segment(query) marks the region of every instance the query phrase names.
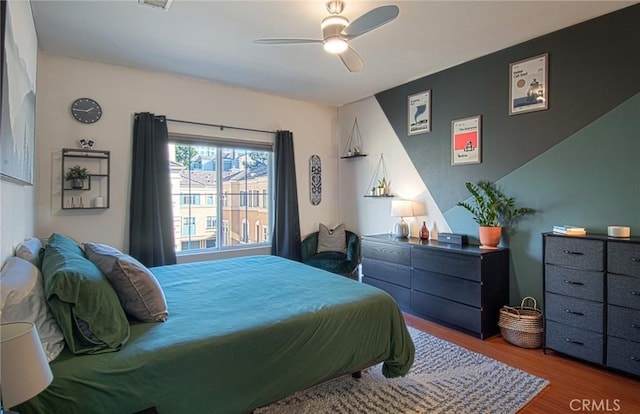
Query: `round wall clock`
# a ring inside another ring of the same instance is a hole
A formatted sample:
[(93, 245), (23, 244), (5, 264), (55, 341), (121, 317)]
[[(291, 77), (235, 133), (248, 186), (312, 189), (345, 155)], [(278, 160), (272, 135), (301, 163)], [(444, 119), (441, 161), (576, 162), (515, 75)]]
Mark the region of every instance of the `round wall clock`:
[(101, 118), (102, 112), (101, 106), (94, 100), (90, 98), (79, 98), (74, 101), (71, 106), (71, 111), (72, 115), (77, 121), (88, 124), (95, 123)]

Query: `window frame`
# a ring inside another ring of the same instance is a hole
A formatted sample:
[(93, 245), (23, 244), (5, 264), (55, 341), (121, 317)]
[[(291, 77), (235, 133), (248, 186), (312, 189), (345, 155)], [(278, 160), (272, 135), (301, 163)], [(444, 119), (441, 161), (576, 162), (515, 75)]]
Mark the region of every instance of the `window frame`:
[[(180, 198), (174, 208), (199, 206), (200, 207), (215, 207), (215, 226), (212, 230), (205, 219), (205, 231), (209, 236), (204, 238), (199, 249), (175, 251), (178, 256), (207, 252), (212, 253), (231, 250), (250, 249), (254, 248), (261, 249), (271, 246), (271, 235), (264, 225), (265, 231), (255, 237), (251, 235), (252, 227), (250, 223), (255, 220), (249, 215), (248, 210), (259, 210), (267, 213), (266, 221), (272, 225), (274, 218), (274, 160), (273, 143), (247, 141), (243, 140), (215, 138), (169, 133), (169, 147), (178, 146), (207, 147), (210, 155), (215, 161), (215, 171), (211, 171), (216, 175), (215, 185), (197, 193), (202, 195), (199, 200), (201, 204), (183, 204), (182, 200), (185, 195), (190, 195), (189, 201), (196, 201), (189, 182), (188, 193), (184, 193), (183, 189), (177, 189)], [(248, 186), (244, 180), (244, 188), (236, 193), (225, 190), (223, 176), (224, 168), (225, 150), (236, 150), (243, 151), (245, 156), (252, 152), (264, 152), (268, 154), (266, 162), (268, 166), (267, 179), (267, 186), (261, 185), (259, 190)], [(224, 219), (224, 210), (229, 211), (243, 211), (238, 230), (242, 240), (237, 244), (231, 244), (231, 226), (228, 220)], [(216, 247), (206, 247), (215, 231)], [(246, 237), (242, 238), (242, 220), (246, 221)], [(213, 205), (209, 204), (207, 198), (213, 192)], [(267, 201), (267, 205), (260, 205), (259, 199), (260, 195), (263, 202)], [(180, 234), (175, 233), (178, 237), (182, 236), (182, 230)], [(244, 194), (244, 206), (241, 201)], [(190, 162), (189, 171), (193, 167)], [(181, 237), (180, 244), (185, 241)], [(180, 246), (177, 240), (176, 247)], [(190, 244), (195, 240), (189, 240)], [(266, 233), (268, 238), (264, 239)]]

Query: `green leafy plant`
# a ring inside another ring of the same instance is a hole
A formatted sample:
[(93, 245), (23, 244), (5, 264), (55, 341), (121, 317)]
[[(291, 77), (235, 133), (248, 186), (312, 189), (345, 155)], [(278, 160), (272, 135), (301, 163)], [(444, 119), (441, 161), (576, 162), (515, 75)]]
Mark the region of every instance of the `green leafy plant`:
[(534, 209), (526, 207), (516, 208), (514, 197), (508, 197), (496, 188), (495, 184), (487, 181), (481, 181), (476, 184), (468, 182), (464, 184), (473, 198), (473, 204), (465, 202), (460, 202), (456, 203), (467, 210), (474, 216), (474, 220), (481, 226), (494, 227), (506, 227), (515, 222), (516, 219), (524, 215), (536, 213)]
[(89, 173), (87, 169), (88, 168), (81, 167), (80, 165), (76, 165), (76, 166), (69, 168), (65, 176), (66, 181), (67, 180), (80, 179), (85, 179), (89, 177)]

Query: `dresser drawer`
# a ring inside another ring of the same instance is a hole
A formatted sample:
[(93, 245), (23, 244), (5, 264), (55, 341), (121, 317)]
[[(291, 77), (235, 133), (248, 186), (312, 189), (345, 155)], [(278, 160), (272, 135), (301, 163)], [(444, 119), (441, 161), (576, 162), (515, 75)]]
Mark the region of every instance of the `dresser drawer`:
[(410, 267), (405, 266), (365, 257), (362, 262), (362, 271), (363, 275), (398, 285), (408, 288), (410, 287)]
[(545, 290), (551, 292), (579, 298), (601, 302), (604, 300), (604, 273), (591, 271), (567, 268), (553, 265), (545, 265)]
[(414, 247), (411, 252), (411, 266), (415, 268), (432, 272), (446, 274), (466, 279), (480, 281), (481, 279), (481, 261), (479, 256), (457, 254), (444, 251), (437, 251)]
[(607, 317), (608, 321), (608, 329), (607, 334), (621, 338), (640, 342), (640, 310), (619, 307), (617, 306), (609, 305)]
[(640, 244), (633, 243), (613, 242), (608, 242), (608, 262), (607, 267), (609, 272), (636, 276), (640, 277)]
[(408, 311), (410, 308), (410, 289), (401, 287), (399, 286), (375, 279), (370, 278), (365, 275), (362, 279), (363, 283), (376, 287), (385, 291), (391, 295), (397, 303), (402, 310)]
[(603, 311), (604, 307), (603, 303), (594, 302), (551, 293), (547, 293), (545, 307), (546, 319), (579, 328), (591, 330), (599, 333), (603, 333), (604, 314)]
[(587, 270), (600, 271), (604, 271), (604, 242), (597, 240), (589, 240), (566, 237), (559, 237), (547, 236), (545, 244), (545, 263), (552, 264)]
[(479, 308), (481, 305), (481, 283), (459, 278), (421, 270), (411, 269), (411, 285), (412, 289)]
[(577, 328), (559, 323), (548, 321), (546, 325), (545, 340), (545, 347), (576, 357), (596, 363), (603, 364), (604, 338), (603, 334), (596, 333), (592, 331)]
[[(480, 309), (465, 305), (420, 292), (411, 291), (411, 307), (412, 311), (422, 316), (429, 318), (434, 318), (449, 324), (457, 326), (476, 333), (481, 332), (481, 311)], [(495, 323), (497, 327), (497, 319)]]
[(614, 368), (637, 375), (640, 375), (640, 343), (612, 337), (608, 337), (607, 346), (607, 366)]
[(363, 239), (362, 249), (364, 258), (373, 258), (387, 262), (410, 266), (410, 246), (406, 245), (396, 245), (384, 243), (373, 242)]
[(608, 288), (608, 303), (612, 304), (636, 309), (640, 309), (640, 278), (632, 276), (612, 274), (608, 274), (607, 278)]

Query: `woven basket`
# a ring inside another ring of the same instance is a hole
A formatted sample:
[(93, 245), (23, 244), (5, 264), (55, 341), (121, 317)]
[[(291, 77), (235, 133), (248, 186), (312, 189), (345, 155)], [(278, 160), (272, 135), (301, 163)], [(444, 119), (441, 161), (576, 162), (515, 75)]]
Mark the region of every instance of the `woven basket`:
[(500, 327), (502, 337), (508, 342), (517, 346), (525, 348), (539, 348), (542, 346), (543, 326), (543, 316), (542, 311), (538, 308), (536, 300), (532, 297), (524, 297), (520, 306), (512, 307), (504, 305), (500, 310), (498, 326)]

